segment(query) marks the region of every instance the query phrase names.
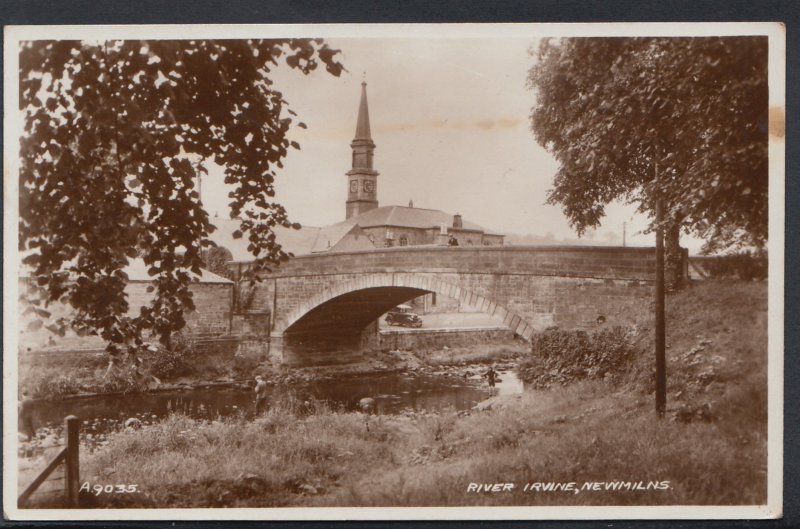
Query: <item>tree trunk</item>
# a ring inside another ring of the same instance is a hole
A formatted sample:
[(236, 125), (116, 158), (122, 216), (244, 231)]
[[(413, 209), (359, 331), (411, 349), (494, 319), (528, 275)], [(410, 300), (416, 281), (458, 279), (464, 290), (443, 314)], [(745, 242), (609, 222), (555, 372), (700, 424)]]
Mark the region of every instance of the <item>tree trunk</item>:
[(687, 285), (687, 278), (685, 272), (685, 264), (686, 254), (685, 249), (681, 248), (679, 243), (680, 233), (680, 223), (675, 223), (670, 225), (665, 229), (664, 236), (665, 264), (665, 287), (667, 291), (673, 291), (682, 290)]

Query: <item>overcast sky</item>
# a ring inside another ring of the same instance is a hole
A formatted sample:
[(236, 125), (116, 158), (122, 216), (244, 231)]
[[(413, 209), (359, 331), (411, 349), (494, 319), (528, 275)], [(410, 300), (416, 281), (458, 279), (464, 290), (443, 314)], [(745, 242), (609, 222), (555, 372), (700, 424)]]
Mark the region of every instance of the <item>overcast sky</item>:
[[(376, 148), (374, 162), (378, 176), (378, 205), (407, 205), (412, 199), (415, 206), (461, 213), (465, 218), (498, 232), (541, 235), (552, 234), (556, 239), (576, 238), (559, 207), (544, 205), (558, 163), (534, 141), (528, 118), (535, 94), (526, 88), (527, 73), (534, 60), (529, 51), (535, 39), (514, 38), (390, 39), (329, 39), (329, 45), (342, 51), (341, 61), (348, 70), (338, 79), (321, 70), (307, 76), (283, 67), (272, 76), (308, 130), (296, 128), (291, 136), (301, 144), (301, 151), (291, 150), (276, 183), (277, 200), (288, 208), (291, 219), (304, 225), (321, 226), (344, 220), (348, 172), (351, 162), (350, 142), (354, 135), (362, 79), (366, 77), (372, 133)], [(646, 220), (634, 214), (633, 206), (610, 205), (602, 227), (584, 237), (587, 244), (614, 241), (621, 244), (623, 222), (627, 222), (628, 245), (654, 245), (654, 236), (636, 234), (646, 226)], [(220, 170), (212, 168), (203, 182), (203, 200), (211, 214), (228, 217), (227, 196)], [(702, 243), (684, 237), (683, 244), (695, 253)]]

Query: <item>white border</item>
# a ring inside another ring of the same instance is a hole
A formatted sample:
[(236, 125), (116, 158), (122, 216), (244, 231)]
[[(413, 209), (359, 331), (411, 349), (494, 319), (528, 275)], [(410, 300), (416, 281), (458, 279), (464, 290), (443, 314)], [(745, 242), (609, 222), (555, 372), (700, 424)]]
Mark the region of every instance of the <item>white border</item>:
[(153, 520), (160, 519), (301, 520), (421, 520), (444, 519), (458, 520), (559, 519), (717, 519), (772, 518), (782, 515), (783, 467), (783, 427), (784, 225), (785, 140), (770, 136), (769, 187), (769, 345), (768, 388), (769, 413), (768, 434), (768, 503), (763, 506), (727, 506), (527, 507), (434, 507), (280, 508), (59, 510), (55, 509), (21, 510), (16, 507), (18, 463), (16, 452), (17, 333), (8, 331), (18, 328), (17, 232), (18, 212), (18, 142), (22, 129), (22, 119), (18, 110), (18, 41), (23, 40), (50, 39), (148, 39), (310, 37), (337, 38), (469, 38), (514, 37), (531, 39), (556, 36), (690, 36), (765, 35), (769, 37), (769, 105), (785, 109), (785, 25), (778, 23), (616, 23), (612, 24), (445, 24), (205, 25), (51, 26), (10, 26), (5, 28), (4, 111), (4, 308), (3, 437), (4, 513), (12, 520)]

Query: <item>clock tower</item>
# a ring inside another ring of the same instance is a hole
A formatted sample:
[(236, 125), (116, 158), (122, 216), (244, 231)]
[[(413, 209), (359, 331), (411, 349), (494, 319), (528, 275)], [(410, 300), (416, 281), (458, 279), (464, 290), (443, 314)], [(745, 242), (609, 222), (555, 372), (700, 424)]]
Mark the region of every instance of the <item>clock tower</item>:
[(377, 194), (377, 177), (379, 173), (373, 169), (373, 155), (375, 147), (371, 135), (366, 90), (366, 82), (362, 82), (361, 96), (355, 136), (351, 143), (352, 153), (352, 169), (346, 173), (348, 181), (348, 197), (346, 203), (346, 218), (357, 216), (365, 212), (378, 207)]

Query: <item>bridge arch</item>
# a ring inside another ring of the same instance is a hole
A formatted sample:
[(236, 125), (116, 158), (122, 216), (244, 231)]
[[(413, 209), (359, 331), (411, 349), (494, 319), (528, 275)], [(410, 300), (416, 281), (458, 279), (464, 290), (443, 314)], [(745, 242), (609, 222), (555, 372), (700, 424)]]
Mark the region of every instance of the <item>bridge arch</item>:
[(284, 332), (289, 333), (302, 329), (304, 320), (325, 305), (345, 296), (367, 291), (375, 292), (382, 291), (390, 295), (385, 296), (385, 302), (375, 303), (374, 310), (366, 314), (373, 321), (396, 305), (431, 292), (459, 300), (501, 320), (516, 334), (527, 340), (531, 338), (534, 328), (523, 316), (492, 300), (483, 295), (431, 274), (407, 273), (380, 273), (364, 275), (335, 283), (309, 298), (289, 313), (284, 323), (272, 333)]

